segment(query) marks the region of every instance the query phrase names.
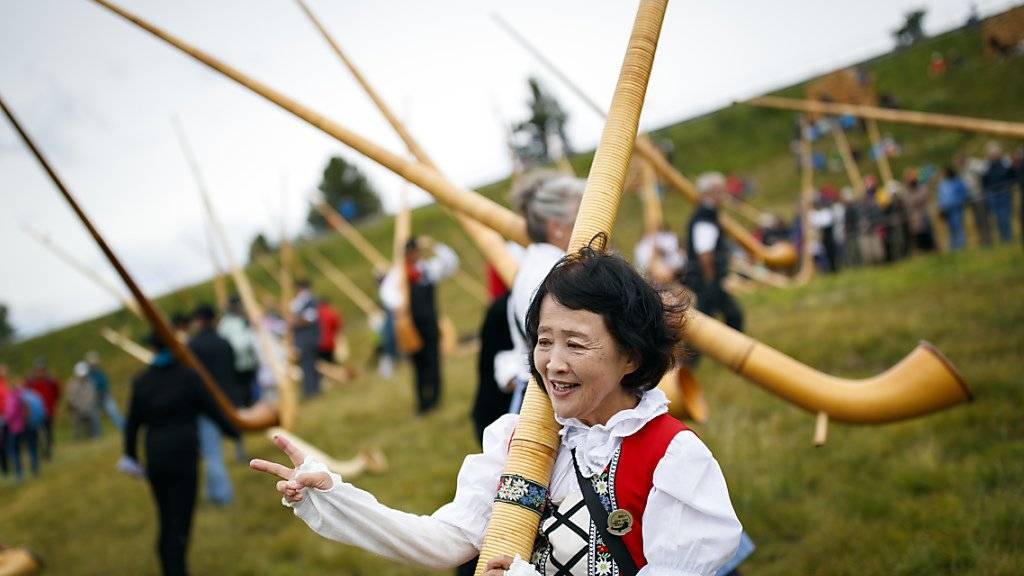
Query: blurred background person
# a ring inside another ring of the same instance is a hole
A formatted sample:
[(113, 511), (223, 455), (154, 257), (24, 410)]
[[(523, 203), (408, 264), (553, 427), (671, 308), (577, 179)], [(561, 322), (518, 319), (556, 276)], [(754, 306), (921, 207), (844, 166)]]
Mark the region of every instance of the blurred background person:
[[(157, 509), (158, 519), (157, 551), (164, 576), (182, 576), (186, 574), (186, 555), (197, 491), (197, 475), (199, 448), (198, 418), (202, 416), (214, 423), (224, 434), (237, 437), (237, 432), (216, 405), (193, 370), (179, 363), (163, 343), (153, 334), (148, 341), (155, 354), (152, 363), (134, 378), (124, 434), (124, 454), (118, 465), (119, 469), (135, 477), (145, 477), (149, 482)], [(145, 469), (140, 465), (137, 437), (141, 428), (145, 428)]]
[(69, 414), (71, 418), (72, 432), (76, 439), (94, 438), (99, 425), (99, 412), (100, 408), (96, 388), (92, 380), (89, 376), (89, 364), (83, 361), (75, 364), (72, 377), (68, 380), (66, 388), (66, 395)]
[[(101, 411), (100, 416), (105, 413), (115, 427), (119, 431), (123, 430), (124, 420), (116, 401), (110, 391), (109, 379), (100, 364), (99, 354), (95, 351), (88, 351), (84, 357), (89, 369), (89, 377), (95, 388), (98, 404)], [(97, 418), (94, 435), (99, 435), (100, 418)]]

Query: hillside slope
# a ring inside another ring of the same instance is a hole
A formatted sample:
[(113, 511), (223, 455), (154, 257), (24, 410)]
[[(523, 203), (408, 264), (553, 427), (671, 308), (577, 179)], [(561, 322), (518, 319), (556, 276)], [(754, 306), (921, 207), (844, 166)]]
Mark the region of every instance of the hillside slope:
[[(752, 335), (826, 372), (855, 377), (879, 373), (895, 363), (921, 339), (931, 340), (960, 368), (978, 397), (975, 403), (908, 423), (879, 427), (833, 426), (827, 447), (811, 448), (812, 418), (707, 361), (700, 370), (711, 408), (711, 420), (697, 431), (716, 454), (726, 474), (737, 511), (759, 548), (747, 566), (756, 574), (1016, 574), (1024, 564), (1024, 449), (1020, 373), (1024, 360), (1024, 259), (1018, 246), (920, 258), (891, 267), (854, 270), (791, 291), (765, 291), (742, 297)], [(153, 509), (145, 486), (114, 472), (121, 439), (109, 432), (97, 443), (72, 442), (62, 423), (57, 456), (40, 479), (16, 486), (0, 481), (0, 542), (27, 545), (42, 554), (54, 574), (155, 573)], [(341, 459), (368, 445), (383, 448), (392, 464), (390, 473), (357, 481), (390, 506), (427, 514), (453, 495), (455, 474), (465, 454), (477, 450), (467, 415), (475, 388), (475, 356), (446, 361), (444, 405), (424, 419), (413, 419), (411, 374), (405, 366), (391, 382), (369, 375), (303, 407), (296, 432)], [(280, 506), (270, 480), (233, 465), (237, 501), (231, 509), (199, 508), (190, 559), (196, 574), (268, 574), (319, 573), (401, 575), (420, 573), (317, 538)], [(1008, 119), (1024, 118), (1024, 59), (1004, 62), (983, 59), (976, 29), (945, 34), (904, 52), (868, 62), (882, 87), (908, 108)], [(758, 182), (757, 204), (786, 211), (791, 207), (799, 179), (788, 151), (792, 114), (734, 106), (657, 131), (676, 142), (676, 164), (690, 175), (709, 168), (742, 173)], [(122, 402), (130, 375), (141, 366), (98, 338), (99, 328), (112, 325), (141, 338), (143, 326), (122, 311), (26, 341), (0, 354), (16, 373), (25, 371), (35, 356), (46, 356), (63, 376), (89, 348), (101, 351)], [(985, 138), (913, 128), (882, 127), (903, 142), (905, 155), (894, 167), (945, 162), (955, 150), (979, 151)], [(450, 219), (434, 206), (415, 211), (413, 229), (452, 244), (463, 258), (465, 270), (480, 278), (481, 259)], [(370, 268), (339, 237), (323, 237), (315, 242), (368, 293), (374, 289)], [(462, 334), (474, 333), (483, 315), (480, 306), (451, 283), (443, 286), (439, 298)], [(359, 312), (323, 279), (315, 278), (315, 291), (332, 296), (344, 311), (358, 365), (368, 357), (372, 340)], [(624, 199), (613, 242), (628, 254), (641, 229), (639, 200), (631, 195)], [(933, 50), (960, 52), (964, 63), (943, 79), (927, 79), (926, 63)], [(164, 311), (190, 308), (213, 294), (206, 283), (159, 299)], [(367, 225), (363, 232), (386, 253), (390, 252), (390, 218)], [(676, 194), (665, 198), (665, 214), (672, 228), (679, 230), (689, 210)], [(253, 435), (247, 443), (255, 456), (280, 458), (265, 439)], [(502, 200), (507, 182), (484, 186), (482, 192)], [(572, 159), (582, 174), (590, 163), (590, 154)], [(251, 270), (255, 282), (272, 288), (262, 271)], [(799, 85), (779, 94), (799, 95)]]

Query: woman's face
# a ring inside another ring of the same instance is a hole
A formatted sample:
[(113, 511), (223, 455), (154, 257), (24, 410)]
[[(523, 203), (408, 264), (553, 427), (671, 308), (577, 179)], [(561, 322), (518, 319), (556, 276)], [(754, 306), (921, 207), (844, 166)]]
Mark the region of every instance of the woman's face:
[(534, 363), (557, 415), (562, 418), (575, 418), (590, 426), (606, 423), (611, 416), (622, 410), (636, 407), (636, 397), (620, 385), (623, 376), (637, 370), (636, 362), (623, 353), (608, 330), (601, 315), (585, 310), (572, 310), (562, 305), (550, 295), (546, 295), (541, 303), (537, 343), (534, 350)]

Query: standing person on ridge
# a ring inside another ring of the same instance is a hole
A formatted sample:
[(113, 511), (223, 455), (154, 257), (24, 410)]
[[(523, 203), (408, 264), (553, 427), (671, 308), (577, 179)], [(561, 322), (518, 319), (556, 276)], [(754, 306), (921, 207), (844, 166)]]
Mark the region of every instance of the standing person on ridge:
[[(195, 308), (193, 316), (194, 333), (188, 345), (198, 359), (210, 373), (216, 383), (235, 406), (240, 406), (244, 399), (242, 389), (236, 385), (234, 352), (230, 344), (216, 332), (213, 308), (207, 304), (201, 304)], [(214, 420), (205, 416), (199, 416), (198, 429), (201, 453), (204, 464), (204, 473), (205, 498), (217, 506), (224, 506), (230, 504), (233, 498), (232, 484), (224, 462), (222, 434)]]
[(35, 361), (33, 373), (26, 382), (26, 387), (36, 392), (43, 402), (44, 410), (44, 416), (39, 431), (46, 435), (42, 438), (41, 451), (44, 460), (51, 461), (54, 443), (54, 427), (57, 407), (61, 393), (59, 382), (48, 372), (44, 359), (40, 358)]
[(311, 291), (311, 285), (309, 279), (301, 278), (296, 283), (298, 291), (290, 305), (293, 342), (299, 353), (298, 363), (302, 373), (302, 392), (304, 398), (310, 398), (319, 394), (321, 390), (320, 376), (316, 369), (316, 364), (320, 334), (319, 314), (316, 300)]
[(536, 170), (521, 177), (510, 194), (510, 204), (526, 219), (527, 233), (531, 242), (521, 256), (508, 301), (507, 321), (514, 346), (511, 350), (498, 353), (494, 361), (495, 379), (505, 392), (514, 392), (509, 412), (518, 414), (530, 375), (525, 327), (526, 315), (535, 292), (553, 266), (565, 254), (586, 184), (584, 180), (551, 170)]
[(8, 367), (4, 364), (0, 364), (0, 472), (5, 478), (9, 473), (9, 467), (7, 445), (7, 441), (11, 433), (7, 422), (5, 418), (7, 404), (13, 396), (10, 388), (8, 384)]
[[(220, 410), (193, 370), (177, 361), (170, 351), (154, 334), (147, 339), (155, 354), (151, 364), (134, 378), (124, 434), (124, 454), (118, 464), (120, 470), (138, 478), (144, 477), (149, 481), (158, 514), (157, 552), (164, 576), (183, 576), (187, 574), (186, 556), (197, 492), (197, 475), (199, 452), (199, 439), (197, 420), (200, 416), (210, 419), (226, 435), (237, 437), (238, 433)], [(137, 439), (140, 428), (145, 428), (145, 467), (140, 466)]]
[(326, 297), (320, 297), (317, 304), (318, 308), (318, 315), (320, 330), (320, 335), (317, 355), (320, 360), (331, 362), (336, 362), (335, 355), (336, 338), (341, 332), (343, 328), (343, 321), (340, 313), (331, 303)]
[(96, 437), (94, 433), (98, 426), (100, 408), (96, 388), (89, 376), (89, 366), (84, 360), (75, 364), (72, 377), (67, 382), (66, 393), (68, 409), (72, 422), (72, 429), (74, 437), (79, 439)]
[[(417, 414), (422, 415), (437, 407), (442, 391), (442, 378), (440, 356), (440, 334), (436, 302), (435, 286), (442, 280), (455, 274), (459, 265), (459, 258), (451, 248), (426, 236), (413, 236), (406, 242), (404, 267), (400, 271), (408, 275), (409, 301), (413, 322), (423, 341), (423, 347), (412, 355), (416, 376)], [(380, 294), (383, 304), (392, 311), (403, 305), (404, 297), (399, 291), (397, 272), (400, 268), (394, 265), (381, 283)], [(428, 251), (433, 253), (427, 257)]]
[[(725, 177), (718, 172), (701, 174), (696, 183), (700, 196), (700, 203), (691, 216), (687, 229), (687, 265), (681, 281), (697, 295), (697, 307), (700, 312), (712, 316), (720, 313), (729, 327), (742, 331), (744, 322), (743, 313), (735, 299), (724, 289), (723, 282), (729, 271), (730, 249), (718, 219), (718, 210), (725, 191)], [(694, 367), (699, 360), (699, 355), (694, 354), (688, 362)]]
[(93, 436), (99, 436), (101, 416), (104, 412), (118, 431), (123, 430), (124, 420), (115, 399), (110, 393), (110, 387), (109, 380), (105, 372), (101, 367), (99, 354), (95, 351), (88, 351), (84, 357), (89, 369), (88, 375), (95, 388), (98, 406), (100, 411), (95, 421), (95, 426), (93, 430)]
[(1016, 178), (1014, 170), (1009, 158), (1004, 155), (1002, 149), (998, 143), (991, 141), (986, 146), (988, 161), (987, 168), (981, 178), (982, 187), (989, 209), (995, 218), (1000, 241), (1006, 244), (1012, 240), (1012, 187)]
[(228, 299), (228, 304), (217, 325), (217, 331), (231, 346), (234, 353), (235, 363), (235, 377), (243, 407), (254, 404), (257, 395), (255, 383), (258, 363), (257, 356), (255, 335), (241, 309), (241, 300), (238, 295), (234, 294)]
[(964, 215), (964, 208), (969, 199), (969, 192), (964, 182), (957, 174), (954, 166), (946, 166), (943, 178), (938, 185), (938, 205), (941, 216), (948, 228), (949, 234), (949, 251), (961, 251), (965, 246)]

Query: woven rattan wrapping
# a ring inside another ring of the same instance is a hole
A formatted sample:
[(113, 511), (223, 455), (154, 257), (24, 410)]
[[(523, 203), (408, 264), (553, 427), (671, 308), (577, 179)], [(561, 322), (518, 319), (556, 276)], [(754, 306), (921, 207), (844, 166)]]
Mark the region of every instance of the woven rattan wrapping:
[[(640, 4), (605, 127), (595, 157), (569, 246), (570, 253), (588, 244), (595, 235), (611, 233), (636, 134), (649, 76), (668, 0), (643, 0)], [(520, 419), (510, 446), (509, 458), (504, 473), (518, 475), (547, 486), (557, 450), (559, 438), (549, 399), (531, 381), (522, 407)], [(476, 574), (481, 574), (487, 562), (499, 554), (530, 556), (540, 517), (532, 512), (515, 505), (496, 502), (484, 541)]]

